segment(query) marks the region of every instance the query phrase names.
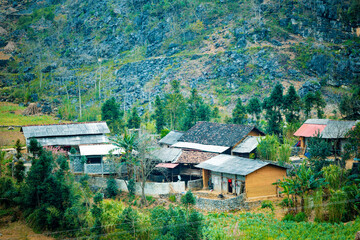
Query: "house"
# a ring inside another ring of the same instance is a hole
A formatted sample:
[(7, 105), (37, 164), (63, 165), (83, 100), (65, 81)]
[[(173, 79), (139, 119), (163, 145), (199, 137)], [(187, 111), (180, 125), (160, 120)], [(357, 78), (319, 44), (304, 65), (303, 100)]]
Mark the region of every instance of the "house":
[(170, 182), (178, 180), (178, 176), (180, 171), (178, 163), (175, 163), (182, 153), (182, 149), (170, 148), (161, 148), (155, 150), (150, 153), (151, 157), (155, 162), (159, 162), (155, 167), (155, 169), (150, 177), (151, 179), (152, 180), (157, 182), (168, 181)]
[(326, 139), (334, 144), (334, 149), (332, 150), (338, 152), (336, 153), (341, 153), (343, 149), (346, 142), (346, 138), (345, 136), (348, 131), (355, 127), (356, 123), (360, 122), (360, 121), (347, 121), (324, 119), (308, 119), (293, 135), (299, 137), (300, 145), (305, 151), (308, 146), (309, 139), (318, 135), (319, 133), (321, 138)]
[(241, 157), (224, 154), (220, 154), (195, 166), (196, 167), (202, 169), (203, 183), (204, 188), (212, 187), (215, 192), (222, 193), (232, 193), (238, 195), (246, 192), (246, 198), (256, 198), (277, 196), (279, 193), (277, 186), (272, 184), (286, 176), (286, 168), (273, 163), (264, 161), (249, 159)]
[(55, 124), (43, 125), (23, 126), (20, 131), (23, 132), (26, 139), (26, 145), (28, 146), (30, 142), (30, 139), (34, 138), (39, 142), (41, 146), (59, 146), (65, 150), (70, 151), (71, 147), (73, 147), (78, 150), (80, 145), (89, 144), (96, 144), (107, 143), (109, 142), (108, 137), (105, 135), (110, 132), (106, 122), (91, 122), (87, 123), (77, 123)]
[(115, 156), (120, 157), (125, 151), (114, 145), (110, 144), (89, 144), (87, 145), (79, 145), (79, 154), (70, 154), (70, 158), (72, 159), (72, 168), (74, 173), (99, 174), (110, 174), (116, 172), (116, 168), (115, 163), (109, 156)]
[(174, 131), (171, 131), (164, 137), (159, 141), (159, 145), (162, 147), (169, 147), (177, 142), (178, 142), (179, 138), (183, 135), (183, 132), (172, 130)]
[(231, 154), (231, 150), (234, 148), (248, 136), (264, 136), (265, 134), (254, 126), (233, 124), (224, 124), (208, 122), (201, 121), (198, 122), (190, 129), (181, 136), (176, 144), (171, 147), (177, 147), (184, 142), (189, 143), (205, 145), (210, 146), (226, 147), (227, 149), (220, 153)]

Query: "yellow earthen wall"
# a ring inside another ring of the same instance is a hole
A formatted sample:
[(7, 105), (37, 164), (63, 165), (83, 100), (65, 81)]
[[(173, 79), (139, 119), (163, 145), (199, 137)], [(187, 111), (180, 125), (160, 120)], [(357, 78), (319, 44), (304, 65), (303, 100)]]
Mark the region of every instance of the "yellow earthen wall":
[(274, 166), (268, 165), (246, 176), (245, 183), (246, 194), (247, 198), (261, 197), (270, 196), (276, 196), (277, 192), (277, 188), (275, 185), (271, 185), (279, 179), (283, 179), (286, 175), (286, 169)]

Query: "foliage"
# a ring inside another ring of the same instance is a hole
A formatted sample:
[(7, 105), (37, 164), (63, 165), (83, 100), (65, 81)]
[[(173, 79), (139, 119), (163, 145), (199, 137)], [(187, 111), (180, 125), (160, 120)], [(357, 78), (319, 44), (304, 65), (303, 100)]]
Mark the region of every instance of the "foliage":
[(141, 120), (136, 108), (137, 107), (133, 107), (131, 113), (131, 114), (128, 120), (128, 125), (127, 123), (128, 128), (140, 128), (140, 126)]
[(123, 127), (123, 123), (121, 118), (123, 114), (120, 110), (120, 106), (116, 101), (114, 97), (113, 97), (104, 102), (101, 108), (101, 117), (103, 121), (106, 121), (109, 127), (113, 132), (117, 132), (121, 130)]
[(352, 153), (355, 159), (356, 158), (360, 158), (360, 123), (357, 123), (355, 127), (356, 128), (351, 129), (345, 136), (347, 139), (347, 143), (346, 143), (344, 148), (345, 150), (345, 158), (349, 158)]
[(119, 192), (116, 182), (116, 180), (112, 178), (109, 178), (107, 181), (107, 187), (106, 189), (107, 197), (112, 198), (116, 197)]
[(311, 111), (314, 106), (317, 112), (317, 117), (320, 119), (324, 117), (323, 115), (324, 113), (323, 109), (326, 105), (326, 103), (320, 91), (316, 91), (315, 94), (312, 92), (308, 92), (305, 96), (303, 100), (304, 102), (304, 110), (306, 117), (307, 118), (311, 117)]
[(327, 139), (322, 138), (320, 133), (317, 133), (317, 135), (309, 139), (308, 148), (308, 150), (310, 154), (311, 159), (318, 160), (324, 161), (327, 157), (331, 155), (331, 150), (332, 148), (330, 143), (325, 140)]
[(343, 184), (344, 179), (345, 175), (345, 170), (340, 167), (336, 165), (332, 164), (333, 165), (326, 166), (322, 169), (325, 180), (328, 184), (330, 189), (336, 190), (340, 188)]
[(232, 116), (232, 123), (237, 124), (244, 124), (247, 118), (246, 112), (246, 108), (242, 105), (242, 101), (241, 98), (238, 98), (237, 101), (235, 108), (233, 109)]
[(262, 107), (266, 112), (265, 116), (268, 121), (267, 127), (267, 131), (269, 134), (273, 134), (280, 135), (281, 133), (281, 129), (282, 119), (281, 110), (283, 107), (284, 102), (283, 91), (283, 87), (279, 82), (273, 89), (270, 95), (270, 97), (265, 98), (263, 102)]
[(162, 102), (159, 96), (157, 94), (155, 101), (155, 107), (156, 107), (155, 111), (155, 115), (156, 127), (157, 133), (161, 133), (164, 128), (165, 124), (164, 107)]
[(135, 181), (134, 179), (130, 179), (128, 182), (127, 186), (129, 194), (129, 195), (131, 198), (135, 196)]
[(261, 140), (258, 145), (256, 150), (259, 158), (263, 160), (269, 160), (278, 162), (281, 164), (287, 163), (291, 160), (289, 160), (291, 152), (291, 146), (286, 141), (284, 144), (280, 144), (279, 139), (277, 136), (273, 135), (265, 135), (267, 136), (261, 138)]
[(339, 109), (341, 113), (341, 114), (345, 116), (345, 119), (352, 120), (357, 120), (360, 114), (360, 87), (354, 87), (351, 96), (345, 95), (342, 98), (339, 104)]
[(248, 105), (246, 106), (246, 110), (249, 114), (253, 114), (254, 118), (255, 120), (255, 117), (258, 122), (260, 118), (260, 115), (262, 111), (261, 103), (259, 99), (255, 97), (254, 97), (250, 99)]
[(300, 121), (299, 120), (299, 116), (301, 108), (301, 100), (295, 89), (293, 85), (291, 85), (288, 90), (286, 95), (284, 97), (284, 108), (286, 120), (288, 123), (292, 123)]
[(195, 205), (196, 200), (191, 191), (192, 190), (190, 190), (186, 192), (186, 194), (181, 197), (181, 203), (188, 207), (188, 206), (193, 205)]
[(98, 193), (93, 197), (94, 203), (92, 207), (91, 212), (95, 220), (93, 227), (91, 228), (91, 232), (95, 235), (95, 239), (99, 239), (99, 236), (104, 233), (104, 230), (101, 221), (103, 212), (102, 205), (103, 197), (101, 193)]
[(170, 194), (169, 197), (169, 201), (174, 203), (175, 201), (176, 203), (176, 195), (172, 194)]
[(25, 169), (24, 162), (21, 160), (19, 161), (15, 164), (14, 171), (14, 176), (18, 183), (24, 182), (23, 181), (25, 177)]
[(136, 231), (139, 230), (138, 218), (139, 218), (137, 211), (133, 209), (130, 206), (125, 208), (119, 217), (119, 224), (118, 229), (120, 229), (121, 230), (123, 239), (137, 239), (137, 235)]
[(17, 139), (15, 146), (16, 153), (15, 157), (18, 159), (20, 159), (22, 155), (21, 152), (21, 148), (20, 139)]
[(32, 138), (30, 139), (29, 148), (28, 146), (29, 152), (30, 152), (34, 154), (40, 153), (40, 152), (42, 149), (41, 145), (38, 143), (36, 139)]
[(315, 219), (319, 220), (317, 221), (322, 221), (324, 218), (324, 212), (323, 197), (324, 193), (322, 189), (321, 188), (317, 190), (316, 190), (313, 195), (314, 208), (315, 212)]
[(328, 206), (329, 221), (332, 222), (340, 222), (345, 212), (346, 198), (344, 191), (340, 190), (334, 190), (336, 191), (332, 192)]
[(288, 213), (283, 217), (282, 221), (295, 221), (295, 216), (293, 214), (289, 213)]
[(168, 211), (163, 207), (156, 207), (151, 210), (151, 214), (150, 218), (154, 227), (154, 231), (151, 233), (155, 236), (165, 236), (161, 239), (201, 239), (202, 235), (203, 221), (203, 216), (199, 213), (193, 210), (187, 212), (180, 208), (173, 208), (171, 205)]
[(274, 208), (273, 203), (269, 200), (264, 200), (261, 204), (261, 208), (268, 208), (272, 210), (273, 212)]
[(305, 213), (304, 212), (300, 212), (296, 214), (294, 219), (295, 219), (296, 222), (303, 222), (307, 220), (307, 217)]
[(170, 131), (169, 129), (162, 129), (160, 134), (160, 138), (164, 138)]

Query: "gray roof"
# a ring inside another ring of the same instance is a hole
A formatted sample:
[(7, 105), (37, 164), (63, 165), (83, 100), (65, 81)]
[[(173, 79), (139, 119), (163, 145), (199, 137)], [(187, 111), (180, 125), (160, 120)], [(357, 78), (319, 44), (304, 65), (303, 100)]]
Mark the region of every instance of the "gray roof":
[(328, 119), (307, 119), (305, 122), (305, 124), (314, 124), (323, 125), (327, 125), (330, 120)]
[(168, 134), (159, 141), (159, 144), (163, 144), (172, 145), (176, 143), (180, 137), (184, 134), (183, 132), (175, 131), (170, 131)]
[(107, 122), (94, 122), (90, 123), (82, 123), (60, 124), (44, 125), (24, 126), (20, 129), (24, 134), (26, 138), (30, 138), (35, 137), (35, 138), (42, 137), (69, 136), (88, 135), (110, 133), (110, 131), (106, 123)]
[(167, 162), (169, 163), (176, 162), (182, 153), (182, 150), (177, 148), (161, 148), (151, 152), (152, 157), (157, 159), (163, 162)]
[[(42, 147), (43, 146), (71, 146), (85, 144), (94, 144), (107, 143), (109, 142), (108, 138), (104, 135), (86, 135), (80, 136), (82, 135), (78, 136), (70, 136), (50, 137), (44, 137), (36, 138), (36, 139)], [(27, 146), (28, 145), (30, 141), (27, 137), (26, 142)]]
[(325, 128), (321, 133), (322, 138), (333, 139), (341, 138), (345, 138), (346, 133), (350, 130), (351, 130), (353, 126), (355, 126), (358, 121), (340, 121), (332, 120), (328, 122), (326, 127)]
[(245, 176), (251, 173), (268, 165), (272, 165), (280, 167), (286, 169), (285, 167), (282, 167), (272, 163), (263, 161), (244, 158), (231, 155), (221, 154), (210, 159), (195, 166), (196, 167), (217, 172), (232, 174), (238, 175)]
[(232, 152), (241, 153), (250, 153), (257, 147), (260, 140), (260, 137), (258, 136), (248, 136), (237, 146), (232, 150)]
[(193, 150), (197, 150), (205, 152), (222, 153), (229, 149), (229, 147), (218, 146), (214, 145), (207, 145), (195, 143), (183, 142), (178, 142), (171, 146), (173, 148), (189, 149)]

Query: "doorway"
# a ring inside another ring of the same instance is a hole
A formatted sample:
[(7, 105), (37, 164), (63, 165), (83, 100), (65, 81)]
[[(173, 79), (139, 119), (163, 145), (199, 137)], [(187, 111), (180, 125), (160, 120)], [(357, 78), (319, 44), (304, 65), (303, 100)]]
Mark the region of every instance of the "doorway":
[(228, 179), (228, 192), (231, 193), (233, 192), (232, 179)]

